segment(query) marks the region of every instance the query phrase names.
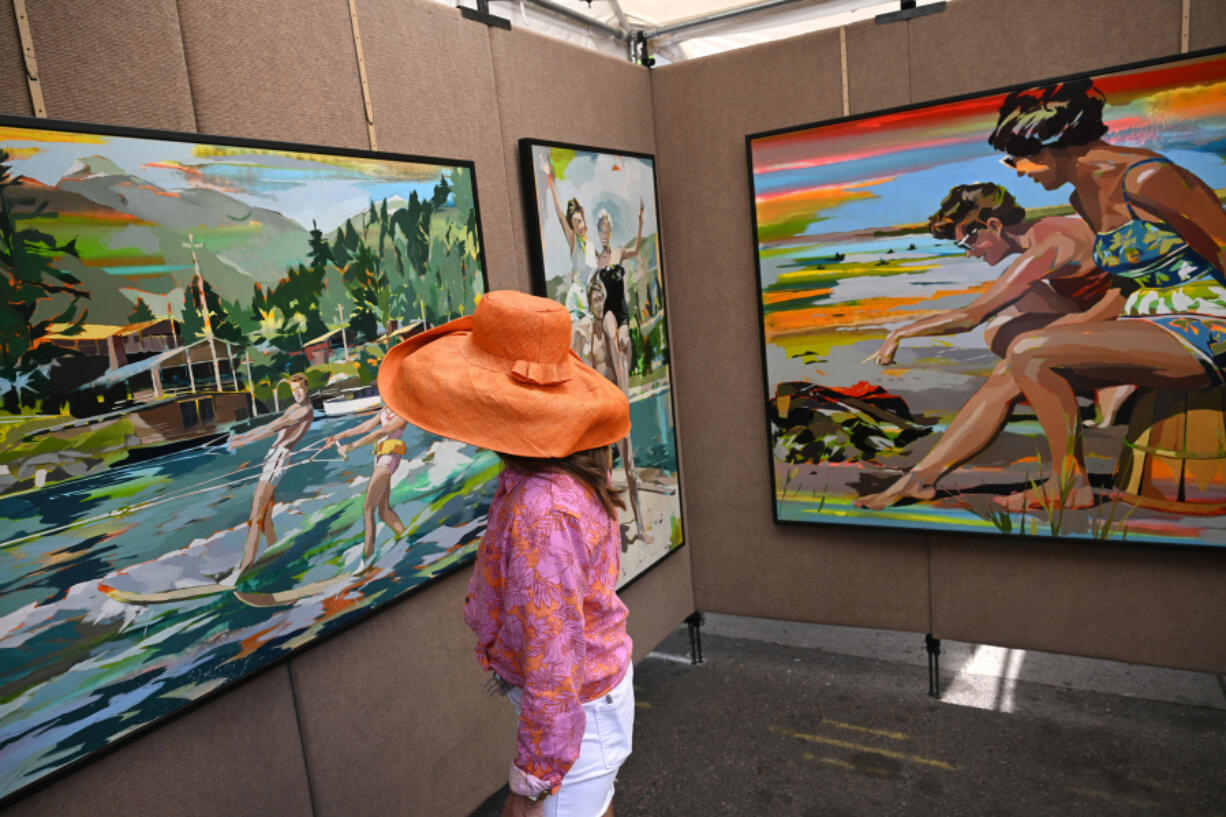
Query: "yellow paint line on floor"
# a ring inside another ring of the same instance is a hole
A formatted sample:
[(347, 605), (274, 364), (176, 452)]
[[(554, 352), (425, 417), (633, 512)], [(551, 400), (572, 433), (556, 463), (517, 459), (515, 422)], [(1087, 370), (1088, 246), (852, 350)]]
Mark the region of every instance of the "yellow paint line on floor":
[(1144, 778), (1139, 778), (1136, 782), (1148, 787), (1179, 793), (1189, 793), (1190, 790), (1185, 786)]
[(1075, 794), (1086, 797), (1111, 802), (1127, 804), (1132, 806), (1149, 807), (1154, 807), (1159, 805), (1153, 801), (1125, 795), (1119, 795), (1094, 789), (1074, 788), (1070, 788), (1069, 791)]
[(771, 732), (812, 742), (851, 750), (869, 753), (950, 771), (960, 771), (959, 767), (949, 763), (917, 755), (913, 755), (816, 735), (803, 733), (772, 726), (768, 728)]
[(882, 736), (894, 740), (900, 741), (909, 740), (908, 735), (898, 732), (883, 730), (836, 721), (822, 718), (820, 722), (824, 725), (833, 726), (837, 728)]
[(651, 703), (644, 701), (638, 701), (636, 700), (635, 704), (636, 708), (647, 709), (651, 709)]
[(804, 758), (810, 760), (814, 760), (821, 763), (838, 767), (854, 771), (858, 771), (878, 776), (887, 776), (888, 773), (883, 769), (863, 768), (857, 766), (847, 761), (832, 757), (826, 756), (817, 756), (811, 753), (804, 753)]

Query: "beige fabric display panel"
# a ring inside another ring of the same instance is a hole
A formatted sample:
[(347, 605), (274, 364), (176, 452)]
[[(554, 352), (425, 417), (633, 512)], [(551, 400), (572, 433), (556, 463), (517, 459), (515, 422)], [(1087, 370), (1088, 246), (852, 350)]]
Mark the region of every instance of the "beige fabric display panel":
[(910, 103), (910, 89), (907, 81), (910, 59), (909, 28), (905, 25), (878, 25), (870, 20), (846, 28), (849, 98), (849, 116), (903, 106)]
[[(669, 252), (668, 291), (680, 441), (685, 457), (687, 538), (691, 543), (696, 607), (706, 611), (919, 631), (927, 627), (927, 556), (923, 542), (888, 531), (855, 528), (776, 526), (772, 518), (756, 282), (745, 134), (842, 116), (839, 33), (827, 31), (652, 71), (663, 231)], [(849, 51), (853, 75), (877, 87), (868, 64)]]
[[(525, 239), (526, 221), (523, 207), (518, 140), (522, 137), (655, 154), (657, 149), (652, 118), (650, 75), (647, 70), (624, 61), (528, 32), (490, 29), (492, 50), (510, 200), (512, 227), (516, 236), (516, 255), (526, 290), (531, 279), (528, 245)], [(666, 231), (662, 238), (665, 256), (665, 288), (671, 293), (672, 242)]]
[(370, 618), (291, 661), (304, 743), (312, 784), (316, 817), (346, 817), (359, 814), (466, 815), (504, 782), (513, 751), (514, 713), (503, 698), (490, 698), (484, 691), (486, 679), (473, 654), (474, 637), (462, 619), (469, 568)]
[(198, 817), (205, 814), (232, 817), (265, 817), (269, 815), (310, 815), (311, 807), (307, 777), (296, 723), (288, 667), (283, 664), (161, 727), (154, 728), (128, 744), (36, 792), (4, 811), (5, 817), (107, 817), (111, 815), (156, 815), (160, 817)]
[(227, 0), (194, 0), (181, 4), (183, 48), (186, 54), (199, 132), (205, 133), (369, 150), (360, 80), (347, 0), (288, 0), (284, 2), (236, 4)]
[(12, 115), (33, 115), (33, 109), (15, 14), (12, 4), (8, 3), (4, 9), (0, 9), (0, 77), (4, 78), (0, 85), (0, 112)]
[[(53, 2), (26, 2), (48, 117), (183, 131), (196, 130), (175, 0), (137, 0), (121, 3), (99, 3), (94, 0), (57, 0)], [(29, 97), (23, 77), (20, 91)], [(21, 113), (29, 113), (28, 102)]]
[(940, 13), (910, 21), (910, 85), (913, 102), (943, 98), (1106, 66), (1134, 62), (1178, 53), (1181, 18), (1181, 0), (1080, 0), (1074, 4), (1059, 0), (1026, 0), (1025, 4), (1004, 3), (993, 0), (957, 0)]
[[(1220, 551), (1192, 551), (1112, 545), (1072, 545), (1064, 543), (993, 544), (952, 540), (941, 548), (933, 546), (933, 633), (939, 637), (1211, 672), (1226, 673), (1226, 639), (1222, 634), (1226, 616), (1226, 561)], [(1027, 677), (1023, 661), (1020, 678)]]
[(430, 0), (356, 0), (367, 70), (379, 150), (474, 161), (482, 230), (490, 288), (527, 289), (527, 280), (517, 264), (509, 200), (519, 192), (509, 188), (497, 115), (498, 102), (487, 27), (463, 19), (459, 11)]
[(689, 615), (697, 609), (693, 598), (690, 555), (695, 549), (687, 545), (653, 567), (618, 594), (630, 611), (627, 626), (628, 632), (634, 642), (633, 661), (638, 662)]
[(1220, 47), (1226, 44), (1226, 3), (1221, 0), (1191, 0), (1189, 19), (1189, 50), (1199, 50)]
[[(939, 637), (1215, 671), (1226, 669), (1226, 645), (1221, 622), (1226, 620), (1226, 595), (1209, 593), (1201, 581), (1226, 585), (1226, 552), (1205, 553), (1177, 548), (1147, 549), (1134, 547), (1020, 543), (994, 538), (931, 536), (932, 633)], [(1181, 0), (1093, 0), (1073, 5), (1057, 0), (1032, 0), (1025, 12), (1027, 25), (1009, 28), (1005, 37), (998, 3), (987, 0), (960, 0), (940, 14), (911, 22), (911, 86), (916, 102), (1179, 53)], [(968, 43), (978, 43), (991, 58), (959, 59), (950, 56), (968, 52)]]

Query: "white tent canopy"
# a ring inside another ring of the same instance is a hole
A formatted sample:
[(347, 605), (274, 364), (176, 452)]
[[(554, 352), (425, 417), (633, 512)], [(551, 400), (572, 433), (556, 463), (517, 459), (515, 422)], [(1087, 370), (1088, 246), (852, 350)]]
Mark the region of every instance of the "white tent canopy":
[[(661, 64), (714, 54), (751, 45), (783, 39), (818, 30), (842, 26), (900, 10), (902, 0), (589, 0), (488, 0), (489, 13), (511, 20), (513, 26), (525, 28), (602, 52), (630, 58), (630, 42), (640, 31), (648, 41), (649, 53)], [(478, 0), (439, 0), (448, 4), (477, 8)], [(916, 6), (932, 5), (942, 0), (917, 0)]]

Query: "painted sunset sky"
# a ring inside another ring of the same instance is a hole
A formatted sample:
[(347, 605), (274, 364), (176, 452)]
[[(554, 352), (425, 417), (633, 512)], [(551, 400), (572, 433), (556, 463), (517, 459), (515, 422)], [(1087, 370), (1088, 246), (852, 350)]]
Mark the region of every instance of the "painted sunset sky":
[(79, 162), (99, 155), (125, 172), (173, 194), (188, 189), (215, 189), (249, 205), (274, 210), (309, 230), (314, 220), (326, 233), (374, 202), (397, 195), (407, 200), (412, 192), (428, 199), (440, 176), (440, 166), (394, 160), (168, 141), (161, 142), (162, 150), (158, 160), (150, 162), (150, 140), (144, 139), (0, 126), (0, 146), (9, 152), (14, 173), (53, 186)]
[[(1048, 191), (999, 163), (1002, 155), (987, 145), (1004, 93), (843, 122), (752, 140), (752, 163), (760, 244), (797, 243), (822, 234), (924, 223), (953, 184), (990, 181), (1006, 186), (1024, 207), (1034, 208), (1068, 204), (1069, 188)], [(1217, 55), (1174, 66), (1158, 67), (1126, 74), (1097, 74), (1094, 81), (1108, 100), (1104, 118), (1110, 129), (1104, 139), (1112, 143), (1141, 146), (1163, 153), (1219, 189), (1226, 186), (1226, 56)]]

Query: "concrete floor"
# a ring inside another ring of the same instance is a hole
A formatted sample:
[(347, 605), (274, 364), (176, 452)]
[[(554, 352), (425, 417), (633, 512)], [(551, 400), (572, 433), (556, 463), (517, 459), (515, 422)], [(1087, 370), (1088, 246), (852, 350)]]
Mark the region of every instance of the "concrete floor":
[[(704, 665), (690, 666), (686, 629), (678, 629), (636, 667), (637, 710), (634, 753), (621, 772), (615, 806), (617, 817), (724, 814), (790, 817), (1076, 815), (1226, 817), (1226, 682), (1219, 676), (943, 641), (941, 701), (929, 697), (923, 636), (709, 615), (703, 630)], [(507, 792), (496, 792), (472, 817), (497, 816)]]

